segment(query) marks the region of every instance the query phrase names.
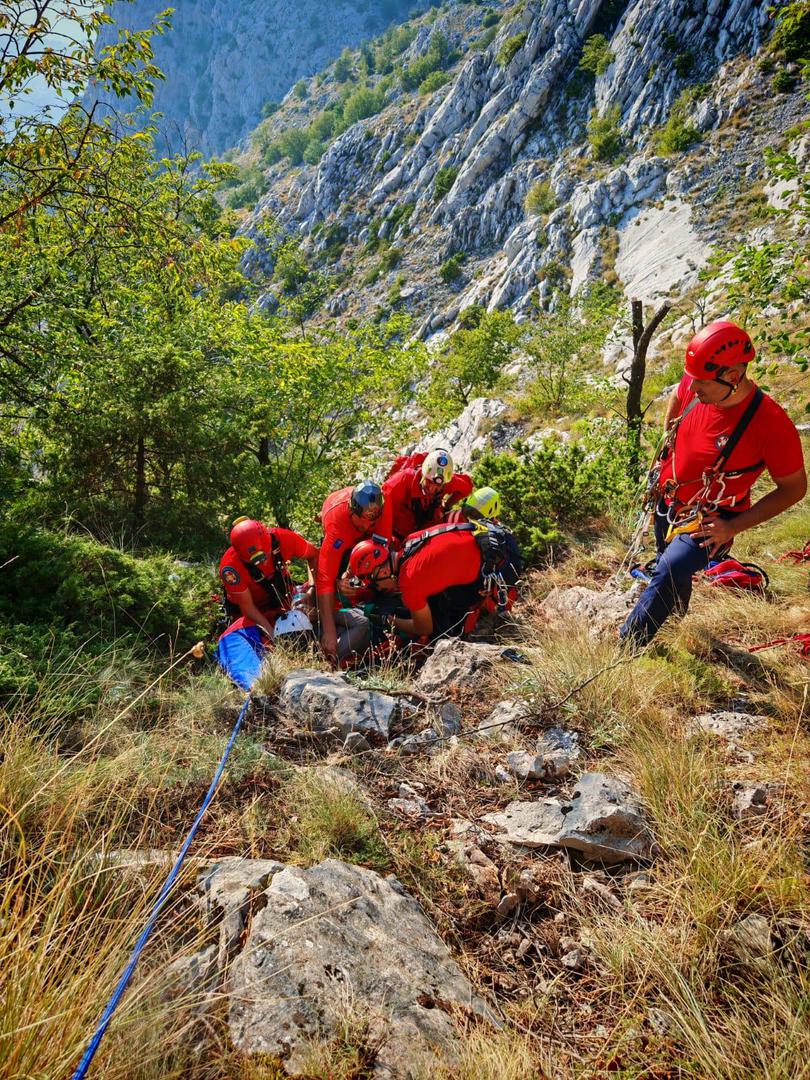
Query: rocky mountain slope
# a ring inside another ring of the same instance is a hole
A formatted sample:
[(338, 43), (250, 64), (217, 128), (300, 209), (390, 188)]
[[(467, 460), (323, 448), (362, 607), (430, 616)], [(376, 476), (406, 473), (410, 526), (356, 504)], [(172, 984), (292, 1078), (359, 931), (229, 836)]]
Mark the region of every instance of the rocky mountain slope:
[[(761, 152), (806, 114), (806, 101), (788, 71), (774, 94), (772, 67), (754, 58), (771, 31), (767, 0), (722, 3), (531, 0), (523, 5), (448, 4), (415, 23), (418, 34), (397, 62), (396, 72), (426, 55), (439, 33), (456, 52), (446, 84), (417, 93), (376, 73), (366, 75), (366, 86), (383, 86), (385, 106), (375, 115), (352, 124), (312, 164), (259, 163), (266, 191), (245, 226), (252, 234), (268, 213), (301, 238), (335, 276), (329, 313), (349, 317), (402, 307), (413, 314), (424, 338), (453, 323), (460, 310), (472, 304), (511, 308), (520, 316), (549, 303), (556, 287), (574, 291), (592, 276), (605, 275), (644, 300), (691, 285), (716, 244), (726, 242), (736, 200), (763, 180)], [(308, 124), (339, 90), (326, 72), (318, 78), (306, 103), (287, 101), (268, 124), (273, 134)], [(247, 258), (252, 274), (265, 281), (272, 275), (272, 261), (259, 245)], [(255, 144), (243, 161), (257, 163)], [(264, 301), (276, 305), (272, 286)]]
[[(216, 154), (235, 144), (261, 120), (263, 106), (281, 100), (299, 78), (310, 76), (336, 58), (345, 46), (354, 46), (380, 32), (392, 21), (401, 19), (416, 6), (412, 0), (358, 0), (338, 0), (327, 7), (319, 0), (296, 0), (295, 5), (272, 0), (174, 0), (172, 31), (154, 39), (156, 62), (169, 78), (157, 88), (153, 108), (163, 114), (162, 128), (167, 145), (176, 150), (184, 144), (207, 155)], [(142, 29), (169, 5), (157, 0), (112, 3), (111, 13), (118, 27)], [(100, 41), (100, 46), (112, 40), (117, 30), (110, 28)]]

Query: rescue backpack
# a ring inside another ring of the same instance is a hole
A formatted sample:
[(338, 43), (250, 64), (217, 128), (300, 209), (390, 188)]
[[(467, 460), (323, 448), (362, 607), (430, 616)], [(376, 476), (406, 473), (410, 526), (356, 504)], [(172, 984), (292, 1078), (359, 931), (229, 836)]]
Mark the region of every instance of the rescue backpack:
[(481, 551), (481, 580), (488, 593), (495, 591), (503, 594), (503, 603), (506, 607), (506, 593), (519, 582), (523, 567), (523, 556), (516, 539), (511, 531), (502, 524), (488, 519), (481, 519), (474, 522), (458, 522), (432, 528), (407, 541), (402, 550), (400, 558), (400, 566), (411, 556), (428, 544), (433, 537), (458, 532), (472, 533)]
[(725, 587), (750, 591), (763, 591), (769, 587), (769, 579), (767, 573), (760, 567), (752, 563), (742, 563), (732, 558), (727, 558), (722, 560), (710, 562), (703, 575), (711, 586)]

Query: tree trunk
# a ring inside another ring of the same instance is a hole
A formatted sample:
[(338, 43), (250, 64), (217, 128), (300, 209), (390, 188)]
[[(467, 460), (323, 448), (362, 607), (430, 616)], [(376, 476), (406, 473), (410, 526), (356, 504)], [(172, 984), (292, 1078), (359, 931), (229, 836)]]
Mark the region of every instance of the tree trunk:
[(257, 458), (260, 466), (265, 467), (269, 465), (270, 457), (269, 449), (270, 445), (270, 441), (268, 436), (260, 436), (257, 453)]
[(133, 509), (133, 529), (136, 537), (142, 530), (145, 523), (145, 513), (147, 498), (147, 488), (145, 464), (146, 458), (144, 436), (139, 434), (136, 447), (135, 474), (135, 487)]
[(631, 303), (633, 344), (633, 358), (627, 382), (626, 409), (627, 435), (631, 453), (631, 462), (635, 472), (640, 469), (641, 449), (641, 435), (644, 412), (641, 406), (642, 391), (646, 372), (646, 357), (649, 345), (656, 330), (671, 308), (670, 302), (664, 302), (655, 313), (645, 328), (644, 323), (642, 301), (633, 299)]

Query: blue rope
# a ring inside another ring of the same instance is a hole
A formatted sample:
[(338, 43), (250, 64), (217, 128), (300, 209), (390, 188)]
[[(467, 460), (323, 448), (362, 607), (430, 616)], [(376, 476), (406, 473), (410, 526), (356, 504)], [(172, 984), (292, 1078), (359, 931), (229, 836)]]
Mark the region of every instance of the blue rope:
[(248, 694), (233, 728), (230, 738), (202, 804), (172, 868), (153, 907), (148, 920), (132, 952), (128, 963), (115, 989), (106, 1006), (92, 1038), (78, 1066), (72, 1076), (72, 1080), (83, 1080), (138, 962), (141, 953), (167, 900), (203, 817), (215, 794), (250, 701), (250, 694)]

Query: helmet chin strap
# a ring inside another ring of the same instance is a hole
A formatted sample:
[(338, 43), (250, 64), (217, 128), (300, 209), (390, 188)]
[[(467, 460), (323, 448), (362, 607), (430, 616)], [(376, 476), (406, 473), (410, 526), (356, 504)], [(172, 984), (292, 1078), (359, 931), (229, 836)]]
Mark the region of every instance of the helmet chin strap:
[(715, 381), (729, 388), (727, 393), (719, 400), (725, 401), (738, 389), (738, 385), (731, 383), (724, 379), (718, 377)]

